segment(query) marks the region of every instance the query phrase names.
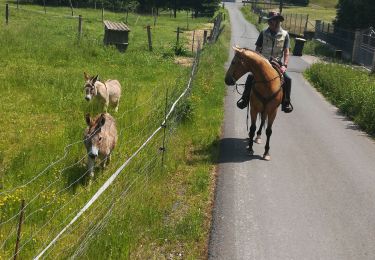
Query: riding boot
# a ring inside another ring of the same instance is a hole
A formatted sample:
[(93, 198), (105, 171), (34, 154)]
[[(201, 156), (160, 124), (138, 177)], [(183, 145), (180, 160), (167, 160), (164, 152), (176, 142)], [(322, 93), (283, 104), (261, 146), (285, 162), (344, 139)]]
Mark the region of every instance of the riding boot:
[(254, 78), (252, 74), (249, 74), (246, 81), (244, 90), (242, 96), (237, 102), (237, 107), (241, 109), (243, 109), (247, 107), (249, 103), (251, 90), (253, 84), (253, 80)]
[(283, 99), (282, 104), (282, 111), (286, 112), (284, 113), (289, 113), (293, 111), (293, 107), (290, 101), (291, 89), (291, 80), (289, 76), (285, 73), (284, 74), (284, 79), (285, 81), (283, 85), (284, 91)]

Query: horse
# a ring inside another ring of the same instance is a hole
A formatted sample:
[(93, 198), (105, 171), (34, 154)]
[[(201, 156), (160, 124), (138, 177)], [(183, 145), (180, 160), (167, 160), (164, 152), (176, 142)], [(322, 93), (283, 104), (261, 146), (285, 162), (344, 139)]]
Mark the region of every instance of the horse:
[(235, 54), (225, 76), (225, 83), (228, 85), (234, 85), (238, 79), (248, 72), (251, 72), (254, 76), (254, 80), (250, 96), (250, 111), (251, 125), (249, 133), (249, 143), (248, 150), (251, 156), (254, 154), (253, 145), (256, 128), (257, 115), (260, 115), (261, 119), (261, 124), (255, 140), (256, 143), (261, 143), (261, 136), (262, 128), (267, 120), (266, 134), (267, 138), (263, 159), (269, 161), (271, 158), (269, 153), (270, 147), (270, 138), (272, 134), (272, 126), (276, 116), (278, 108), (282, 101), (283, 92), (282, 89), (282, 75), (274, 69), (270, 62), (260, 54), (254, 51), (245, 48), (233, 47)]

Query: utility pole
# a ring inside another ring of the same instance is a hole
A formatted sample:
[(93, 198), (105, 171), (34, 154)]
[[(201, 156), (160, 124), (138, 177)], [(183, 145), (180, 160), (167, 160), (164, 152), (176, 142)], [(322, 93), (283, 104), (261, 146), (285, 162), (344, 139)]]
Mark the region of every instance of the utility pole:
[(280, 0), (279, 11), (280, 14), (282, 14), (283, 2), (283, 0)]

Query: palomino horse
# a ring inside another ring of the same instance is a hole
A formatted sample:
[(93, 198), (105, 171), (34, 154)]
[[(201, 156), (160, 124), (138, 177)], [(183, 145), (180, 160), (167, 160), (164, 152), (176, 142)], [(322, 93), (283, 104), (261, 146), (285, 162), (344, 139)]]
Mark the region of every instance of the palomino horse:
[(267, 126), (266, 131), (267, 139), (263, 159), (270, 160), (270, 156), (269, 151), (270, 147), (269, 143), (272, 132), (272, 126), (276, 116), (278, 108), (282, 101), (281, 75), (274, 69), (268, 60), (256, 52), (248, 49), (233, 47), (235, 54), (230, 66), (225, 77), (225, 83), (228, 85), (234, 85), (237, 80), (242, 77), (246, 73), (251, 71), (254, 76), (254, 80), (250, 96), (250, 107), (251, 125), (249, 135), (249, 145), (248, 150), (251, 156), (253, 153), (253, 141), (256, 129), (256, 121), (258, 113), (261, 117), (261, 125), (257, 133), (257, 137), (254, 142), (261, 143), (261, 131), (267, 119)]

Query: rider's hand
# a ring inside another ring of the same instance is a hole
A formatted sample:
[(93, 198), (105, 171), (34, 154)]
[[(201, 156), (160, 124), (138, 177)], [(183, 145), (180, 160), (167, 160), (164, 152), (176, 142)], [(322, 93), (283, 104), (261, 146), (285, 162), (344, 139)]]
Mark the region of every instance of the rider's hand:
[(287, 69), (287, 67), (285, 65), (282, 65), (280, 68), (283, 75), (286, 71)]

